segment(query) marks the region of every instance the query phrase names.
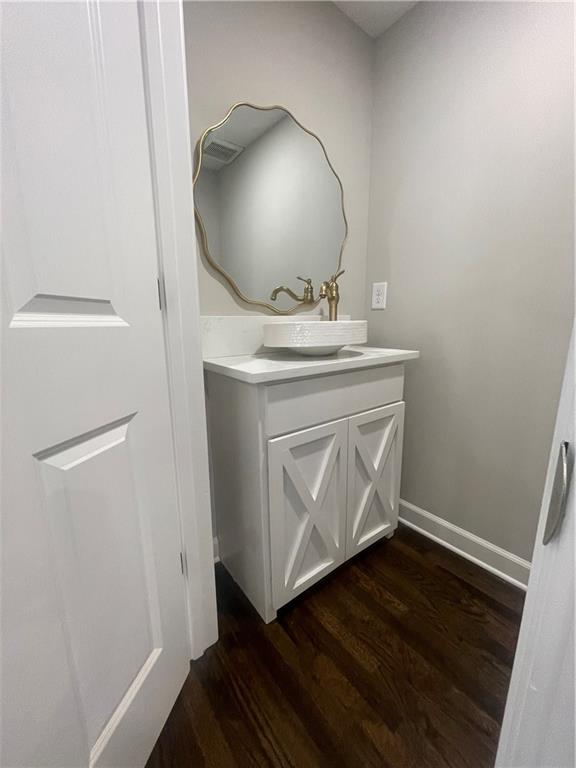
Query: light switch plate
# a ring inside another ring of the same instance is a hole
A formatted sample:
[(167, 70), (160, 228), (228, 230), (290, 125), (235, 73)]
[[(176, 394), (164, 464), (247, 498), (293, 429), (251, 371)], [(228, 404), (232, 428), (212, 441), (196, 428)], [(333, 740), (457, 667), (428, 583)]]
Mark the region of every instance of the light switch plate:
[(387, 282), (377, 282), (372, 284), (372, 309), (375, 310), (385, 309), (387, 301)]

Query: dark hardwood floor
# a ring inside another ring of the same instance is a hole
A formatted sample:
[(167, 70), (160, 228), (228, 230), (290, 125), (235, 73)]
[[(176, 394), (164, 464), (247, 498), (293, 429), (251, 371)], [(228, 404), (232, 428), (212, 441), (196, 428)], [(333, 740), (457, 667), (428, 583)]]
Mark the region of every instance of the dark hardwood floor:
[(297, 768), (359, 768), (374, 766), (385, 768), (478, 768), (493, 766), (523, 604), (522, 592), (407, 528), (401, 527), (393, 539), (373, 546), (280, 611), (277, 621), (265, 626), (222, 567), (216, 567), (221, 639), (191, 666), (191, 672), (149, 760), (147, 768), (290, 766)]

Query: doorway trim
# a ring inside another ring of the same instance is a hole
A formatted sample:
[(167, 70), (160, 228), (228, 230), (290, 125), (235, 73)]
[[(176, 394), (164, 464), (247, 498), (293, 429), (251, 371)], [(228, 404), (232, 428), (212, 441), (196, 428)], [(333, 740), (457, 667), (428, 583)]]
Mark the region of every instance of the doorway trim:
[(158, 257), (159, 298), (163, 315), (164, 332), (182, 546), (181, 554), (191, 658), (197, 658), (218, 639), (208, 456), (197, 266), (198, 257), (195, 231), (192, 180), (192, 160), (190, 139), (182, 0), (138, 0), (144, 88), (146, 103)]

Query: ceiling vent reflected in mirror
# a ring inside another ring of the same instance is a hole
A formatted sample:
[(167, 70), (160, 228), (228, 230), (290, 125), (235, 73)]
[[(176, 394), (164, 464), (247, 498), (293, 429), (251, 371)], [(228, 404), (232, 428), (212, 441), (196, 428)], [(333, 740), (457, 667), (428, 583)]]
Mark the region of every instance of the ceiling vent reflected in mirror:
[(244, 147), (226, 141), (222, 139), (218, 140), (213, 137), (209, 137), (204, 146), (204, 155), (212, 161), (216, 167), (229, 164), (241, 154), (244, 149)]

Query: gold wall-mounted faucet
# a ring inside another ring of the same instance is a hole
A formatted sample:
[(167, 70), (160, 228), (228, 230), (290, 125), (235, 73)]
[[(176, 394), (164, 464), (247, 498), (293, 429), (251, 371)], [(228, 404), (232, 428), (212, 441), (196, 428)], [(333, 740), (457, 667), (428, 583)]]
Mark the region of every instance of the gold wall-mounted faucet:
[(271, 293), (270, 298), (272, 301), (276, 301), (278, 294), (282, 292), (287, 294), (296, 301), (306, 304), (310, 304), (315, 303), (314, 294), (314, 290), (311, 278), (303, 278), (299, 276), (297, 278), (305, 283), (303, 295), (299, 296), (286, 286), (278, 286)]
[(346, 270), (341, 270), (330, 278), (331, 279), (321, 284), (319, 294), (319, 298), (326, 298), (329, 305), (329, 321), (337, 321), (337, 309), (339, 301), (339, 288), (337, 280)]

